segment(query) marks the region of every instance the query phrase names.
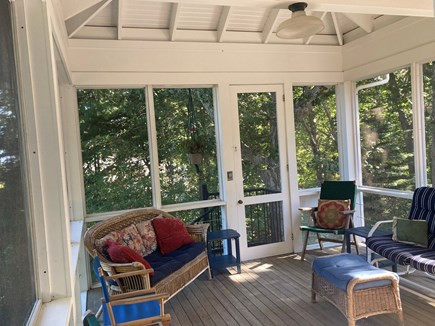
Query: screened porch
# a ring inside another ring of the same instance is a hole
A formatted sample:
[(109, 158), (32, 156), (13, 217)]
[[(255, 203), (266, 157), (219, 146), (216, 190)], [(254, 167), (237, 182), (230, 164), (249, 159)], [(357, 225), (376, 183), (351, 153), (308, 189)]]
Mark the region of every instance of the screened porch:
[[(80, 325), (84, 308), (96, 309), (93, 295), (98, 291), (90, 266), (90, 258), (83, 245), (83, 235), (90, 226), (124, 212), (147, 207), (165, 210), (189, 223), (210, 223), (211, 230), (230, 228), (239, 231), (243, 274), (235, 275), (232, 269), (209, 282), (203, 275), (166, 304), (177, 325), (196, 325), (210, 319), (217, 325), (243, 319), (239, 324), (284, 324), (289, 321), (313, 325), (329, 316), (326, 323), (345, 323), (331, 305), (323, 301), (311, 306), (309, 290), (311, 257), (321, 254), (315, 238), (310, 238), (307, 262), (297, 260), (302, 249), (300, 226), (308, 222), (298, 207), (316, 206), (322, 180), (355, 180), (357, 187), (355, 226), (371, 225), (394, 216), (407, 218), (414, 188), (433, 185), (435, 174), (435, 11), (433, 1), (365, 1), (365, 5), (340, 0), (308, 2), (307, 13), (322, 20), (325, 29), (313, 36), (290, 40), (277, 37), (277, 28), (292, 15), (284, 1), (192, 0), (167, 1), (113, 0), (74, 1), (70, 0), (30, 1), (15, 0), (1, 5), (1, 103), (0, 192), (2, 197), (1, 260), (5, 262), (6, 277), (0, 281), (0, 317), (12, 324), (57, 325)], [(406, 325), (427, 323), (435, 317), (434, 298), (417, 295), (419, 286), (402, 290)], [(361, 325), (394, 325), (394, 315), (361, 321)], [(435, 291), (434, 281), (421, 274), (411, 276), (421, 287)], [(202, 302), (203, 290), (214, 294)], [(193, 315), (192, 310), (201, 301), (201, 306)]]

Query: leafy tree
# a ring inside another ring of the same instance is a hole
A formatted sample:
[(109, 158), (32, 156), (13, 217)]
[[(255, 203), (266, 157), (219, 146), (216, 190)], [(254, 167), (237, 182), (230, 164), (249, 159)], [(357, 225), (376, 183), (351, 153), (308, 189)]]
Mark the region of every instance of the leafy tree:
[[(359, 92), (359, 110), (361, 138), (362, 173), (364, 185), (394, 189), (411, 190), (415, 188), (414, 178), (415, 174), (412, 131), (412, 110), (410, 73), (409, 69), (402, 69), (389, 74), (389, 82), (383, 85), (364, 89)], [(368, 224), (394, 216), (404, 216), (409, 210), (409, 202), (397, 198), (377, 196), (365, 194), (364, 199), (364, 210), (366, 223)], [(361, 85), (381, 79), (381, 77), (362, 81)]]
[(403, 69), (390, 74), (390, 81), (383, 85), (366, 89), (359, 92), (359, 108), (361, 139), (363, 184), (370, 186), (408, 190), (412, 190), (414, 186), (414, 180), (415, 170), (413, 157), (412, 112), (410, 73), (409, 69)]
[[(144, 89), (97, 89), (89, 90), (81, 89), (78, 93), (81, 138), (87, 212), (94, 213), (152, 206), (151, 164), (149, 151), (148, 128)], [(207, 199), (200, 196), (208, 193), (200, 190), (206, 185), (213, 192), (218, 192), (218, 185), (215, 144), (214, 115), (212, 89), (154, 89), (153, 97), (155, 109), (162, 201), (165, 204)], [(201, 138), (207, 146), (202, 164), (195, 166), (188, 164), (183, 144), (190, 135), (192, 127), (196, 129), (195, 136)], [(193, 99), (192, 108), (188, 105), (190, 99)]]
[(337, 133), (335, 89), (334, 86), (306, 86), (302, 87), (294, 87), (293, 92), (294, 109), (296, 136), (298, 172), (298, 178), (299, 188), (305, 188), (318, 187), (325, 180), (339, 180), (339, 175)]
[[(219, 189), (217, 166), (216, 147), (214, 117), (213, 92), (211, 88), (192, 89), (182, 88), (178, 89), (163, 88), (154, 90), (154, 100), (159, 158), (160, 175), (162, 202), (166, 204), (170, 204), (208, 199), (210, 193), (214, 193), (218, 197)], [(189, 151), (185, 144), (194, 141), (201, 144), (203, 158), (201, 164), (189, 164), (187, 155)]]
[(277, 125), (276, 102), (276, 98), (274, 93), (240, 93), (238, 98), (239, 114), (239, 123), (241, 143), (242, 161), (242, 165), (245, 190), (249, 189), (262, 188), (267, 189), (267, 191), (280, 191), (281, 187), (280, 165), (279, 154)]
[(87, 212), (93, 213), (152, 206), (149, 146), (144, 89), (98, 89), (88, 90), (82, 89), (77, 92), (79, 108), (83, 166)]

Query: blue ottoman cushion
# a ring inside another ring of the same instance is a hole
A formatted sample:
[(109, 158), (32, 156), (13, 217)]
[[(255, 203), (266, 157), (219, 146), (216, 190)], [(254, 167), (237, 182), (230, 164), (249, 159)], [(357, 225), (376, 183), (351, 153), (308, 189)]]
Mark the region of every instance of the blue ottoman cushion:
[[(353, 254), (343, 254), (327, 257), (319, 257), (314, 259), (312, 267), (313, 271), (317, 274), (336, 286), (338, 288), (346, 292), (348, 284), (352, 279), (359, 278), (363, 278), (368, 276), (384, 274), (387, 275), (394, 274), (398, 280), (398, 278), (396, 274), (375, 267), (366, 262), (365, 259), (360, 256)], [(357, 284), (353, 290), (359, 290), (388, 285), (392, 284), (390, 280), (376, 280)]]

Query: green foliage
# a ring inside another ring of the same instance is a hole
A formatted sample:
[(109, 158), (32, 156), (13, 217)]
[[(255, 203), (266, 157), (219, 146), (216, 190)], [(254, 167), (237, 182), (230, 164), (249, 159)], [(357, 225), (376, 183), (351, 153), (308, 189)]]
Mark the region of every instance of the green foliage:
[(152, 206), (150, 164), (145, 98), (143, 89), (99, 89), (97, 90), (78, 90), (78, 97), (83, 167), (87, 213), (93, 213)]
[(359, 94), (359, 110), (361, 137), (361, 149), (363, 184), (370, 186), (407, 190), (413, 190), (415, 173), (413, 152), (412, 121), (412, 112), (410, 70), (405, 68), (390, 74), (390, 81), (384, 85), (361, 90)]
[(276, 98), (274, 93), (268, 93), (240, 93), (238, 99), (239, 122), (242, 157), (242, 164), (244, 184), (245, 189), (264, 188), (271, 190), (278, 191), (281, 189), (279, 150), (277, 127)]
[(298, 180), (299, 188), (305, 188), (318, 187), (325, 180), (339, 180), (338, 152), (336, 113), (335, 88), (332, 86), (305, 86), (303, 87), (294, 87), (293, 91), (296, 141), (297, 148)]
[[(94, 213), (152, 206), (151, 161), (149, 152), (148, 125), (145, 103), (144, 89), (95, 89), (93, 90), (78, 90), (78, 96), (83, 164), (87, 213)], [(206, 186), (209, 192), (218, 192), (217, 163), (215, 147), (214, 114), (212, 89), (154, 89), (154, 98), (160, 174), (160, 185), (163, 205), (205, 199), (207, 194), (202, 189)], [(201, 141), (204, 157), (203, 163), (198, 168), (187, 163), (185, 144), (189, 140)], [(189, 112), (188, 105), (191, 98), (194, 112)]]
[[(173, 89), (167, 88), (160, 89), (154, 89), (154, 102), (156, 121), (160, 173), (162, 204), (172, 204), (207, 199), (207, 194), (204, 189), (207, 188), (207, 193), (219, 193), (214, 117), (213, 92), (211, 88), (188, 89), (184, 88)], [(198, 165), (189, 164), (186, 153), (188, 152), (187, 145), (190, 150), (200, 150), (203, 157), (202, 163)]]
[[(410, 68), (405, 68), (389, 74), (389, 82), (383, 85), (359, 91), (359, 108), (361, 143), (362, 168), (363, 184), (369, 186), (405, 190), (414, 190), (415, 186), (414, 176), (415, 178), (411, 93)], [(379, 220), (391, 219), (393, 216), (406, 217), (409, 211), (409, 201), (397, 198), (376, 196), (364, 194), (364, 211), (366, 224), (370, 225)], [(381, 79), (381, 76), (361, 82), (365, 84)]]

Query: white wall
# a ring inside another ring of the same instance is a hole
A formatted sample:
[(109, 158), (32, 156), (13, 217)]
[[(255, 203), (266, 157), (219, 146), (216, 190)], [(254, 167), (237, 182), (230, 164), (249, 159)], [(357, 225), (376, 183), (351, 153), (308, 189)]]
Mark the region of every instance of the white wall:
[(409, 17), (395, 23), (376, 33), (370, 34), (343, 47), (343, 68), (345, 80), (356, 80), (394, 70), (401, 67), (408, 65), (413, 62), (421, 62), (430, 61), (435, 58), (435, 18), (415, 18)]

